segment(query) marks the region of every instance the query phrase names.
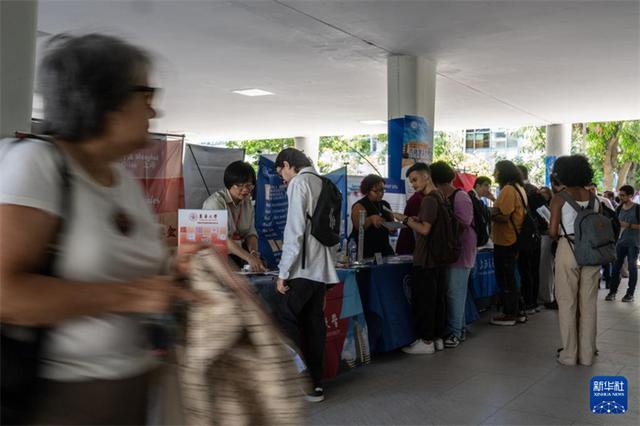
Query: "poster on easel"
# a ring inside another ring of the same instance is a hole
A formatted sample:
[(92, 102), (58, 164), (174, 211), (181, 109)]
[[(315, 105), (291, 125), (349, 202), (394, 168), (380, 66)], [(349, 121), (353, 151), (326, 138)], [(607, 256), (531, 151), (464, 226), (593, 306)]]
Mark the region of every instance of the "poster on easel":
[(209, 210), (181, 209), (178, 213), (178, 224), (179, 232), (178, 247), (179, 251), (185, 246), (193, 244), (201, 244), (213, 246), (220, 253), (226, 255), (227, 251), (228, 228), (227, 227), (227, 210)]
[(150, 141), (146, 147), (126, 156), (121, 160), (121, 164), (133, 175), (143, 188), (147, 202), (154, 213), (158, 222), (162, 227), (164, 239), (167, 245), (175, 247), (178, 241), (177, 229), (178, 225), (178, 210), (184, 207), (184, 185), (182, 167), (182, 161), (184, 137), (177, 135), (152, 134)]

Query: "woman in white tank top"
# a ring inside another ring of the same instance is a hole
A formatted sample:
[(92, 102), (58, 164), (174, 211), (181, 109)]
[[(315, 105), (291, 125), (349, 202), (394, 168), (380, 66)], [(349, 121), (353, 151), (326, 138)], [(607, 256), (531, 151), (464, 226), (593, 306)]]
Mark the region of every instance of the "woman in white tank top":
[[(555, 288), (559, 314), (559, 326), (563, 347), (558, 353), (558, 363), (565, 365), (591, 365), (596, 351), (596, 338), (597, 298), (600, 268), (596, 266), (578, 266), (571, 244), (574, 232), (574, 222), (578, 214), (562, 197), (554, 196), (551, 202), (551, 216), (549, 234), (552, 239), (558, 240), (558, 247), (555, 260)], [(556, 161), (553, 171), (554, 178), (566, 187), (565, 191), (582, 207), (588, 205), (590, 192), (584, 188), (592, 182), (593, 172), (587, 158), (577, 155), (560, 157)], [(597, 200), (595, 208), (600, 208)]]
[[(559, 235), (563, 236), (566, 235), (572, 236), (575, 233), (574, 228), (574, 223), (578, 213), (567, 203), (565, 202), (562, 207), (562, 215), (561, 217), (562, 221), (562, 225), (559, 231)], [(587, 207), (588, 203), (588, 199), (587, 201), (577, 201), (578, 205), (583, 208)], [(598, 210), (599, 208), (599, 202), (600, 201), (596, 200), (595, 209)]]

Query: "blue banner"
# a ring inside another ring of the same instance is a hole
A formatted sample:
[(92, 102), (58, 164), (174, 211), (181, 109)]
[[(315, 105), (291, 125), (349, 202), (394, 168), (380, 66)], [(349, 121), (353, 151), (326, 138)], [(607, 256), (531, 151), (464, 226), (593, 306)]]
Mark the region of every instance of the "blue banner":
[(257, 181), (255, 211), (256, 229), (258, 233), (258, 247), (261, 254), (270, 269), (276, 269), (282, 252), (282, 244), (287, 215), (288, 203), (285, 183), (276, 173), (274, 161), (264, 156), (260, 156)]
[(340, 241), (342, 242), (347, 236), (347, 206), (348, 200), (347, 171), (347, 167), (343, 167), (324, 175), (337, 186), (340, 191), (342, 195), (341, 226)]
[(396, 179), (402, 179), (401, 173), (403, 160), (404, 121), (404, 117), (393, 119), (388, 121), (388, 177)]
[(550, 189), (551, 185), (551, 181), (550, 178), (557, 156), (546, 156), (545, 159), (545, 186), (549, 187)]
[(428, 164), (432, 162), (433, 150), (433, 128), (423, 117), (412, 115), (405, 115), (404, 117), (393, 119), (388, 121), (389, 177), (396, 179), (405, 179), (404, 173), (410, 166), (416, 162), (424, 162)]

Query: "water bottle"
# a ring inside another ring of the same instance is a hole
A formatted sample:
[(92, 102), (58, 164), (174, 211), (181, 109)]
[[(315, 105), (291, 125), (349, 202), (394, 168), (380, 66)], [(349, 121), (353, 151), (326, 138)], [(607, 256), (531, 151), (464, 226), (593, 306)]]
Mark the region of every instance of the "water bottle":
[(349, 241), (348, 248), (349, 258), (350, 264), (354, 264), (357, 263), (358, 251), (357, 244), (354, 238)]

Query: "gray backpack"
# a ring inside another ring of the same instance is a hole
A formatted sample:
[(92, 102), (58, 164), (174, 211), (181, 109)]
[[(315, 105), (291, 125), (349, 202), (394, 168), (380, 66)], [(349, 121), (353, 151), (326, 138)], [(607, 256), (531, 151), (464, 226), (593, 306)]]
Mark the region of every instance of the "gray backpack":
[[(581, 207), (567, 191), (562, 191), (556, 195), (560, 195), (577, 213), (574, 225), (575, 238), (572, 249), (575, 255), (576, 261), (579, 266), (598, 266), (607, 264), (613, 262), (616, 258), (616, 241), (610, 219), (594, 209), (596, 198), (594, 194), (590, 194), (589, 203), (585, 208)], [(561, 221), (562, 230), (567, 234)]]

